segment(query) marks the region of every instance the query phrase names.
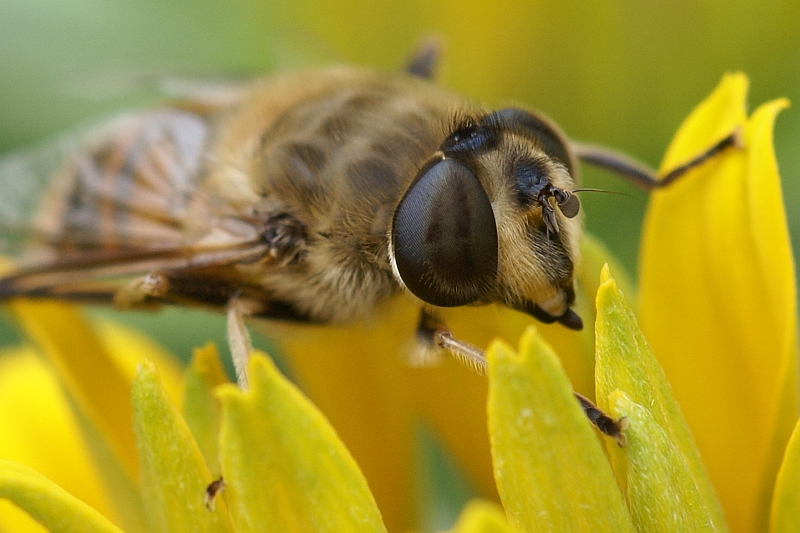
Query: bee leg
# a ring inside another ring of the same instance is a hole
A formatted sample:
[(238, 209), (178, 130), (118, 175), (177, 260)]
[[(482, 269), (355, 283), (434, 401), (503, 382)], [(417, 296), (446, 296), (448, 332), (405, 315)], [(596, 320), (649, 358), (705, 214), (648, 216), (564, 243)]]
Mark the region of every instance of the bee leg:
[(249, 356), (253, 349), (251, 337), (244, 321), (245, 317), (253, 315), (253, 309), (246, 299), (242, 298), (238, 295), (234, 295), (229, 301), (226, 309), (227, 327), (227, 336), (238, 384), (242, 390), (247, 390), (249, 386), (249, 379), (247, 371)]
[(153, 304), (152, 299), (157, 299), (162, 297), (169, 291), (170, 287), (169, 281), (165, 275), (157, 272), (151, 272), (143, 276), (136, 278), (113, 294), (112, 301), (114, 305), (123, 308), (139, 307)]
[(581, 406), (585, 415), (595, 427), (604, 434), (614, 439), (617, 443), (619, 447), (625, 447), (627, 442), (624, 431), (628, 424), (628, 419), (624, 416), (615, 420), (601, 410), (592, 402), (587, 398), (579, 393), (573, 391), (573, 394)]
[(279, 212), (270, 216), (265, 223), (260, 236), (268, 245), (268, 255), (284, 266), (295, 261), (304, 253), (307, 235), (307, 229), (305, 225), (294, 217), (286, 213)]
[(660, 178), (654, 171), (645, 165), (611, 149), (599, 146), (572, 142), (571, 146), (578, 158), (587, 163), (610, 171), (629, 181), (646, 191), (668, 186), (689, 170), (700, 165), (721, 152), (731, 147), (742, 148), (741, 132), (737, 130), (725, 137), (707, 150), (689, 161), (675, 168)]
[[(239, 386), (245, 391), (248, 387), (247, 364), (252, 348), (251, 338), (244, 321), (246, 317), (258, 313), (263, 306), (251, 299), (242, 296), (241, 291), (237, 291), (228, 301), (226, 309), (227, 325), (227, 336)], [(187, 296), (185, 284), (181, 284), (179, 278), (172, 278), (173, 284), (167, 275), (157, 272), (151, 272), (146, 275), (135, 279), (113, 294), (113, 304), (125, 308), (145, 306), (160, 302), (167, 302), (173, 299)]]
[(422, 42), (414, 52), (404, 70), (409, 74), (430, 80), (433, 79), (436, 73), (442, 49), (442, 44), (441, 40), (435, 37), (429, 37)]
[(440, 318), (424, 310), (421, 313), (417, 329), (417, 338), (423, 348), (432, 348), (440, 350), (445, 350), (461, 362), (467, 365), (477, 373), (486, 376), (486, 360), (483, 350), (469, 343), (455, 339), (452, 333)]
[(216, 479), (209, 484), (206, 489), (204, 498), (204, 502), (206, 509), (213, 512), (215, 509), (216, 498), (227, 486), (222, 475), (218, 478)]
[(247, 295), (245, 289), (240, 289), (229, 299), (226, 310), (228, 343), (237, 378), (237, 383), (242, 390), (247, 390), (249, 386), (249, 380), (247, 370), (249, 357), (253, 349), (251, 338), (245, 323), (245, 318), (252, 317), (261, 317), (279, 320), (307, 323), (314, 322), (310, 318), (293, 310), (290, 306), (280, 302), (267, 300), (257, 293)]
[[(455, 339), (452, 333), (439, 318), (423, 310), (421, 315), (417, 333), (418, 338), (447, 351), (460, 361), (466, 364), (481, 375), (485, 375), (487, 365), (484, 351), (469, 343)], [(616, 420), (605, 413), (586, 397), (576, 392), (573, 392), (585, 415), (592, 424), (601, 432), (614, 439), (621, 448), (627, 444), (624, 430), (627, 426), (627, 418), (623, 417)]]

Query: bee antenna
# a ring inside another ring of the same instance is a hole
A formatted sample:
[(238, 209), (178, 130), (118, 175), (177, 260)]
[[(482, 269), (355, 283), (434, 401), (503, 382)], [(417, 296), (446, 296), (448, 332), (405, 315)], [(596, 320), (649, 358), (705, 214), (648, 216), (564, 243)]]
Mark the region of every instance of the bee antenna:
[(626, 193), (621, 192), (602, 189), (592, 188), (579, 188), (572, 191), (572, 193), (587, 192), (597, 192), (625, 196), (630, 198), (632, 196)]

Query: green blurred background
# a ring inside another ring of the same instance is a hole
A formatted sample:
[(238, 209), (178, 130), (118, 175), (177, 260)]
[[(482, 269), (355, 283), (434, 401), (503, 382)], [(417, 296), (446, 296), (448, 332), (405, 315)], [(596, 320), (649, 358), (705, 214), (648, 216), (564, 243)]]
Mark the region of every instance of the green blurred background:
[[(551, 0), (495, 2), (459, 1), (350, 2), (234, 0), (219, 2), (196, 0), (1, 0), (0, 17), (0, 154), (33, 143), (65, 130), (97, 120), (119, 109), (145, 105), (158, 98), (155, 81), (163, 77), (251, 76), (284, 69), (345, 62), (397, 70), (423, 36), (438, 34), (447, 46), (439, 78), (442, 85), (494, 106), (517, 102), (542, 110), (558, 122), (571, 137), (617, 147), (655, 167), (682, 118), (713, 88), (725, 71), (743, 70), (750, 76), (752, 105), (782, 95), (800, 103), (800, 1), (639, 2), (626, 0), (569, 2)], [(584, 193), (588, 229), (603, 239), (635, 276), (639, 229), (647, 196), (607, 174), (585, 168), (583, 185), (626, 192), (628, 196)], [(125, 315), (151, 330), (172, 349), (186, 356), (188, 347), (212, 336), (224, 342), (224, 326), (218, 317), (172, 310), (166, 315)], [(778, 120), (776, 138), (788, 214), (795, 245), (800, 235), (800, 153), (800, 113), (791, 108)], [(5, 328), (0, 338), (12, 338)], [(175, 320), (189, 326), (176, 328)]]

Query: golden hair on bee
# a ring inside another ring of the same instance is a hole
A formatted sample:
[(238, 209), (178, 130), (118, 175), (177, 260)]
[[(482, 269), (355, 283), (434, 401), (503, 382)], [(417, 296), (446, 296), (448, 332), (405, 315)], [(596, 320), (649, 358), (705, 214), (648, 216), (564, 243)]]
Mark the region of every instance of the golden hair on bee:
[(227, 311), (240, 382), (246, 387), (247, 336), (242, 317), (321, 323), (347, 323), (368, 316), (388, 298), (410, 298), (420, 309), (420, 322), (408, 328), (422, 342), (454, 353), (481, 369), (484, 364), (480, 350), (454, 338), (436, 314), (442, 308), (496, 303), (527, 313), (540, 321), (580, 330), (583, 322), (573, 310), (582, 216), (577, 196), (579, 159), (607, 168), (645, 187), (661, 186), (733, 142), (732, 136), (661, 182), (646, 168), (610, 150), (571, 142), (555, 124), (541, 114), (519, 107), (490, 110), (429, 82), (436, 56), (427, 46), (411, 61), (408, 73), (389, 73), (353, 67), (336, 67), (279, 74), (229, 89), (219, 98), (186, 96), (183, 100), (115, 119), (88, 136), (0, 161), (1, 218), (8, 241), (24, 234), (20, 268), (0, 280), (0, 299), (23, 297), (106, 303), (121, 307), (152, 307), (164, 304), (198, 306)]

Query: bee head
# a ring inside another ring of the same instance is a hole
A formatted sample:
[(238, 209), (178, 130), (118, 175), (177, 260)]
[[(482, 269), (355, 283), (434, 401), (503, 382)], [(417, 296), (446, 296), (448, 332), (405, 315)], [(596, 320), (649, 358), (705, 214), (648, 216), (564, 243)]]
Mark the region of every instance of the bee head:
[(425, 163), (395, 209), (390, 232), (391, 261), (396, 278), (417, 298), (432, 306), (451, 307), (474, 304), (497, 303), (525, 312), (546, 323), (557, 321), (572, 329), (582, 329), (581, 320), (570, 308), (574, 301), (574, 267), (579, 258), (578, 243), (581, 234), (580, 205), (572, 191), (577, 187), (577, 166), (564, 136), (556, 126), (541, 117), (520, 109), (505, 109), (477, 118), (462, 119), (453, 129), (434, 156)]

